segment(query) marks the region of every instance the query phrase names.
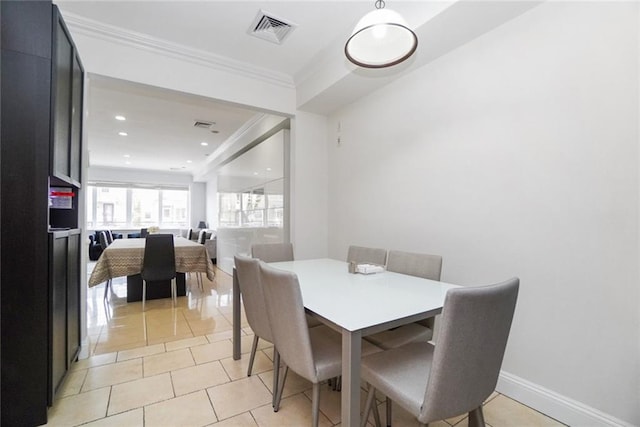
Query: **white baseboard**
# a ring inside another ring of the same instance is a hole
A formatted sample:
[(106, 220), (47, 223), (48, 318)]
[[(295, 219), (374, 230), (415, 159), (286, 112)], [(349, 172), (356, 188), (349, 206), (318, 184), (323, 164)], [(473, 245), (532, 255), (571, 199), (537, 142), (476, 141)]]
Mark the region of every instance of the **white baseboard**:
[(631, 424), (559, 394), (501, 370), (496, 390), (500, 393), (505, 395), (561, 422), (570, 426), (602, 426), (633, 427)]

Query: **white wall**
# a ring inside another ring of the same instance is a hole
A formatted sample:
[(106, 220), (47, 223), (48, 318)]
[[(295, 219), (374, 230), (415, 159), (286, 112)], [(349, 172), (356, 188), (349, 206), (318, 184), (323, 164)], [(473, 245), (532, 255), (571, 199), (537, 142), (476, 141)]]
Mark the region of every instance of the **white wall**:
[(206, 183), (200, 182), (195, 182), (190, 185), (190, 226), (195, 229), (198, 225), (199, 221), (206, 221)]
[(296, 259), (306, 259), (322, 257), (328, 257), (328, 229), (327, 225), (328, 211), (327, 203), (328, 197), (328, 154), (326, 149), (327, 131), (327, 117), (299, 111), (292, 123), (291, 166), (291, 240), (294, 246), (294, 252)]
[[(328, 125), (329, 255), (344, 259), (349, 243), (443, 254), (443, 280), (464, 285), (491, 283), (519, 275), (522, 289), (502, 370), (524, 385), (558, 404), (547, 412), (573, 425), (625, 422), (640, 426), (639, 383), (638, 200), (639, 196), (638, 109), (638, 7), (637, 3), (575, 2), (548, 2), (330, 116)], [(576, 400), (577, 415), (559, 408)], [(295, 169), (314, 168), (313, 155)], [(521, 392), (520, 399), (533, 401), (532, 394)], [(338, 122), (342, 146), (336, 143)], [(296, 222), (306, 212), (296, 211)]]
[(206, 204), (206, 220), (210, 229), (217, 229), (218, 225), (218, 204), (217, 181), (217, 176), (212, 176), (207, 179), (206, 184), (205, 196)]

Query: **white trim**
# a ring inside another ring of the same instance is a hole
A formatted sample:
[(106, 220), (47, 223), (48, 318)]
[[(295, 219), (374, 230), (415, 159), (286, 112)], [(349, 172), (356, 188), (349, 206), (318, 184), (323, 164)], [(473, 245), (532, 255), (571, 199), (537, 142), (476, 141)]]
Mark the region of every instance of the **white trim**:
[(633, 427), (633, 425), (603, 412), (538, 385), (506, 372), (501, 371), (497, 386), (496, 391), (522, 403), (559, 421), (568, 425), (583, 426), (610, 426)]
[(107, 41), (119, 43), (123, 45), (161, 54), (170, 57), (234, 74), (239, 74), (268, 83), (288, 88), (295, 88), (294, 79), (286, 74), (270, 70), (209, 52), (170, 42), (145, 34), (132, 31), (89, 19), (70, 13), (64, 13), (65, 22), (72, 32)]

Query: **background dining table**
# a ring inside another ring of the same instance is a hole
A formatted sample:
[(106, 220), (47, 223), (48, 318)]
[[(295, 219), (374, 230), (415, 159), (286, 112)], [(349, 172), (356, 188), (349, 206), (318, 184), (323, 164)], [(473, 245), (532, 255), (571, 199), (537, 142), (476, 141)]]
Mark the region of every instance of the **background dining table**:
[[(145, 238), (128, 238), (126, 239), (116, 239), (103, 251), (94, 268), (89, 279), (88, 286), (92, 287), (116, 277), (139, 275), (142, 270), (144, 256)], [(205, 273), (209, 280), (214, 280), (214, 267), (204, 245), (179, 237), (174, 237), (176, 271), (181, 273), (196, 272)]]

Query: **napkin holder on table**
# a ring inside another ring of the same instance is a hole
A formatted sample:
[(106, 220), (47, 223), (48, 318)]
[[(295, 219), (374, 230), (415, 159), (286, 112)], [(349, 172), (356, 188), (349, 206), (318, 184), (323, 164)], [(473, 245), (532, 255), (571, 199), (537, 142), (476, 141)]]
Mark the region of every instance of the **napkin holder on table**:
[(379, 265), (371, 264), (357, 264), (356, 267), (355, 271), (356, 273), (367, 274), (371, 274), (383, 272), (385, 271), (384, 267)]

